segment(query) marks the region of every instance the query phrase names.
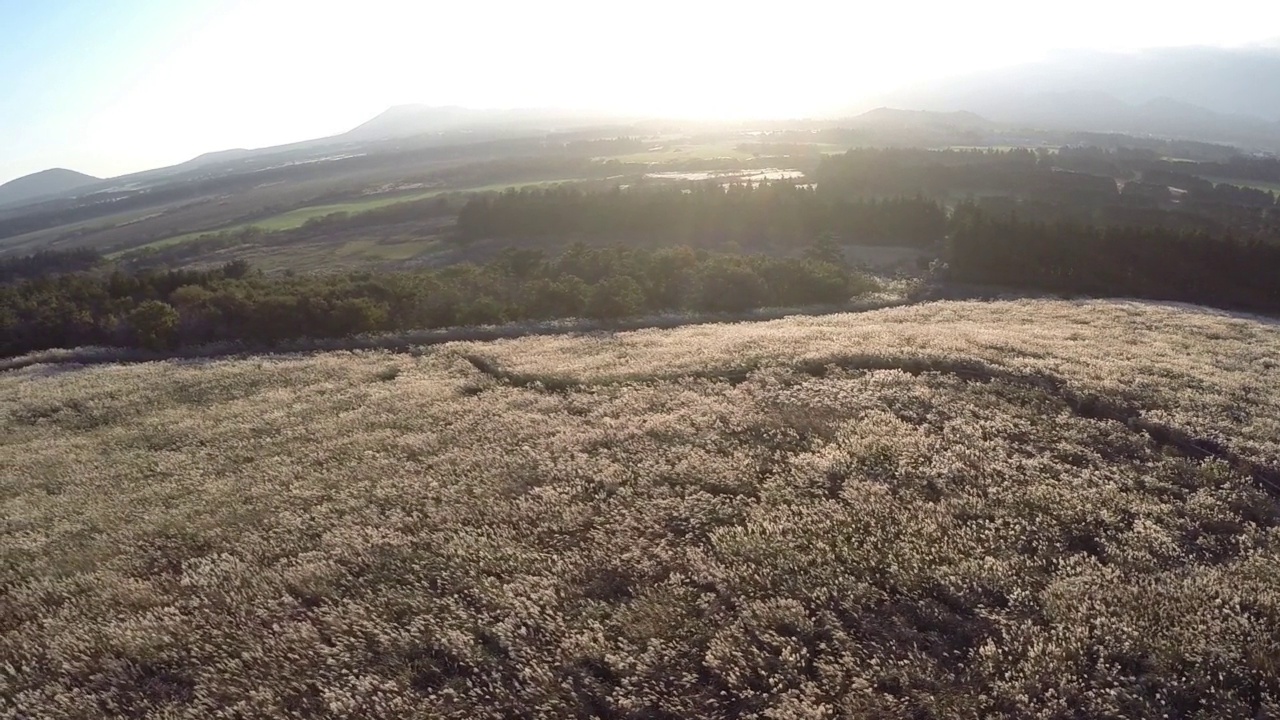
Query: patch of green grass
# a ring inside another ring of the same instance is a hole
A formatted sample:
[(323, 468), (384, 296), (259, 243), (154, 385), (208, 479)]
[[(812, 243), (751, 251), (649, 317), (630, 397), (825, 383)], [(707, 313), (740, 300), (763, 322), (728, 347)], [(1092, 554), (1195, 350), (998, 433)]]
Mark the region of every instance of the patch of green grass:
[(334, 251), (334, 255), (340, 258), (347, 258), (352, 259), (360, 257), (385, 261), (403, 261), (417, 256), (439, 242), (436, 238), (422, 238), (401, 242), (381, 242), (371, 239), (354, 240), (343, 244)]
[(520, 189), (530, 187), (538, 187), (556, 185), (566, 183), (585, 182), (586, 178), (566, 178), (550, 180), (539, 180), (513, 183), (509, 182), (495, 183), (487, 185), (453, 189), (452, 192), (466, 192), (470, 193), (491, 192), (497, 192), (509, 189)]
[(293, 229), (301, 226), (311, 219), (342, 212), (357, 214), (401, 203), (427, 199), (441, 194), (440, 190), (402, 196), (386, 197), (377, 197), (358, 201), (300, 208), (251, 223), (251, 225), (266, 231), (277, 231)]
[(570, 182), (581, 182), (581, 177), (550, 180), (540, 180), (517, 183), (496, 183), (478, 187), (438, 189), (409, 195), (379, 196), (357, 201), (302, 207), (276, 215), (252, 221), (219, 228), (186, 233), (163, 239), (108, 255), (109, 260), (140, 249), (167, 247), (213, 234), (236, 232), (253, 227), (269, 232), (292, 230), (303, 226), (308, 220), (340, 212), (356, 215), (389, 206), (431, 198), (451, 192), (486, 192)]
[(262, 219), (221, 228), (187, 233), (149, 243), (140, 247), (151, 248), (163, 247), (191, 240), (206, 235), (243, 230), (250, 227), (255, 227), (270, 232), (294, 229), (302, 226), (310, 219), (341, 212), (357, 214), (401, 203), (410, 202), (431, 198), (442, 194), (444, 190), (437, 189), (408, 195), (377, 196), (357, 201), (302, 207)]
[(752, 159), (752, 153), (737, 149), (742, 141), (703, 144), (671, 143), (656, 142), (652, 145), (661, 149), (604, 157), (624, 163), (655, 163), (659, 164), (676, 163), (687, 160), (707, 160), (724, 158), (743, 161)]
[[(1021, 149), (1027, 147), (1020, 145), (1009, 145), (953, 145), (945, 147), (944, 149), (954, 151), (989, 151), (1008, 152), (1012, 150)], [(1038, 150), (1043, 148), (1034, 148)]]

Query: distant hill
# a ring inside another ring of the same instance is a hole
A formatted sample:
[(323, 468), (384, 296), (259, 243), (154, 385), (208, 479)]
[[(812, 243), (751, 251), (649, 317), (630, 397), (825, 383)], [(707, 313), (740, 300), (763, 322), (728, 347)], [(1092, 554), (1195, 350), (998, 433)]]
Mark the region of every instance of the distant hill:
[(1223, 113), (1170, 97), (1158, 97), (1139, 103), (1130, 103), (1104, 92), (1083, 90), (1033, 91), (994, 85), (966, 94), (957, 94), (947, 97), (921, 97), (905, 100), (904, 104), (942, 110), (960, 107), (977, 112), (1001, 124), (1049, 129), (1146, 135), (1228, 144), (1272, 150), (1280, 149), (1280, 123), (1252, 116)]
[(922, 110), (909, 110), (887, 107), (881, 107), (866, 112), (854, 118), (854, 123), (894, 123), (912, 127), (928, 127), (939, 126), (985, 130), (995, 127), (994, 123), (972, 112), (965, 111), (937, 112)]
[(0, 206), (12, 206), (46, 197), (64, 194), (84, 186), (99, 182), (100, 178), (62, 168), (54, 168), (18, 178), (0, 186)]
[(252, 158), (263, 151), (240, 148), (204, 153), (180, 165), (180, 167), (195, 167), (237, 161)]
[(892, 94), (884, 99), (895, 106), (939, 111), (968, 110), (1001, 123), (1060, 129), (1154, 135), (1226, 143), (1271, 150), (1280, 149), (1280, 84), (1267, 82), (1266, 78), (1280, 77), (1280, 51), (1269, 48), (1242, 49), (1182, 48), (1125, 53), (1076, 52), (1057, 55), (1044, 61), (936, 81)]
[(437, 107), (418, 105), (401, 105), (392, 107), (366, 122), (358, 126), (345, 134), (347, 138), (369, 140), (464, 128), (470, 124), (481, 112), (457, 106)]
[(372, 141), (426, 134), (479, 130), (533, 130), (548, 131), (574, 129), (614, 119), (606, 115), (545, 109), (477, 109), (454, 106), (401, 105), (395, 106), (337, 138), (346, 141)]

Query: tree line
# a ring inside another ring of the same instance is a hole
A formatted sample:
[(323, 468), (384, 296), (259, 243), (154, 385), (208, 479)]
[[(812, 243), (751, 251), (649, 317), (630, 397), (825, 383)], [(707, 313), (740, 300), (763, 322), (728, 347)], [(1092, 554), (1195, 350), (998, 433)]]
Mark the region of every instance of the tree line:
[(1106, 297), (1136, 297), (1187, 302), (1255, 312), (1280, 312), (1280, 282), (1276, 281), (1280, 260), (1280, 243), (1157, 227), (1093, 226), (1066, 221), (1051, 223), (1029, 221), (1013, 216), (992, 216), (972, 204), (961, 204), (953, 215), (948, 261), (951, 277), (961, 282), (1013, 286), (1047, 291)]
[(1097, 203), (1100, 199), (1113, 200), (1119, 192), (1112, 177), (1056, 168), (1050, 155), (1023, 148), (1004, 150), (951, 150), (858, 148), (841, 154), (824, 156), (813, 174), (813, 180), (824, 193), (835, 197), (886, 196), (921, 194), (932, 197), (972, 193), (997, 192), (1032, 198)]
[(1022, 149), (1000, 150), (855, 149), (840, 155), (825, 156), (812, 175), (821, 194), (834, 197), (880, 197), (915, 193), (930, 198), (968, 198), (992, 215), (1018, 214), (1021, 218), (1053, 223), (1066, 221), (1105, 226), (1134, 226), (1237, 235), (1280, 241), (1280, 206), (1274, 192), (1207, 180), (1194, 173), (1227, 172), (1238, 166), (1262, 175), (1269, 162), (1260, 159), (1197, 163), (1173, 162), (1146, 150), (1061, 147), (1055, 151)]
[(589, 193), (573, 187), (513, 190), (474, 197), (460, 209), (456, 228), (461, 239), (566, 236), (637, 240), (712, 248), (731, 243), (754, 247), (797, 246), (826, 233), (848, 242), (929, 246), (940, 242), (946, 231), (946, 211), (937, 202), (917, 196), (882, 199), (843, 199), (821, 195), (814, 187), (785, 181), (729, 184), (701, 183), (687, 187), (615, 188), (610, 192)]
[(462, 264), (435, 270), (296, 276), (267, 276), (240, 260), (211, 270), (75, 272), (30, 278), (0, 286), (0, 354), (14, 355), (50, 348), (96, 345), (161, 349), (230, 341), (262, 346), (302, 338), (331, 338), (366, 333), (575, 317), (610, 319), (666, 311), (734, 312), (760, 307), (839, 303), (876, 288), (876, 283), (845, 266), (829, 245), (815, 244), (803, 258), (719, 254), (683, 247), (656, 249), (575, 245), (554, 258), (532, 249), (508, 249), (484, 265)]

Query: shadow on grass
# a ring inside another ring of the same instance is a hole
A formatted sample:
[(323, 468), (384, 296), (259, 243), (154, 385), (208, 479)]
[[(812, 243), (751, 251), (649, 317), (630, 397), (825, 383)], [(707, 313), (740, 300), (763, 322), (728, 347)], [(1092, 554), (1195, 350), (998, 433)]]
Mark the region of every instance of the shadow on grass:
[[(1192, 435), (1184, 430), (1147, 419), (1137, 405), (1073, 389), (1063, 379), (1046, 373), (1020, 373), (976, 360), (936, 357), (900, 357), (869, 355), (849, 355), (815, 359), (780, 366), (811, 377), (824, 377), (833, 372), (899, 371), (915, 376), (927, 374), (950, 375), (967, 382), (1004, 384), (1040, 392), (1064, 404), (1079, 418), (1123, 424), (1131, 431), (1143, 433), (1160, 448), (1183, 458), (1196, 461), (1214, 459), (1227, 463), (1234, 471), (1251, 478), (1271, 495), (1280, 497), (1280, 469), (1247, 458), (1216, 439)], [(504, 369), (492, 360), (473, 354), (464, 354), (463, 358), (481, 373), (505, 385), (540, 392), (560, 393), (621, 385), (700, 379), (739, 384), (748, 380), (763, 365), (754, 363), (716, 369), (643, 375), (627, 375), (593, 381), (585, 381), (560, 375), (520, 373)]]

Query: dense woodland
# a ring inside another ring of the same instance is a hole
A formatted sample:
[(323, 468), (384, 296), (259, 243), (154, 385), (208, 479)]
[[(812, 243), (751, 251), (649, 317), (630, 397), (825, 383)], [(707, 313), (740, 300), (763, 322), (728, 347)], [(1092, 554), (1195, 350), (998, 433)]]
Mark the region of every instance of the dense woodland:
[[(1096, 194), (1111, 197), (1121, 192), (1117, 180), (1160, 178), (1187, 190), (1185, 183), (1205, 184), (1204, 177), (1280, 182), (1280, 159), (1242, 156), (1219, 162), (1183, 162), (1162, 157), (1153, 151), (1128, 148), (1109, 149), (1093, 146), (1065, 146), (1051, 150), (1020, 148), (1005, 150), (973, 149), (930, 150), (919, 148), (857, 148), (844, 153), (824, 156), (814, 172), (813, 180), (824, 190), (837, 195), (860, 194), (911, 194), (919, 191), (931, 196), (955, 193), (979, 193), (991, 190), (1032, 197), (1045, 192)], [(1276, 204), (1274, 194), (1262, 193), (1270, 197), (1268, 204)]]
[(973, 205), (964, 205), (955, 209), (949, 259), (952, 278), (964, 282), (1024, 287), (1053, 292), (1109, 297), (1122, 296), (1183, 301), (1229, 308), (1280, 313), (1280, 244), (1159, 228), (1125, 227), (1097, 227), (1068, 222), (1046, 223), (988, 216)]
[(992, 215), (1015, 213), (1022, 218), (1048, 222), (1069, 221), (1086, 224), (1164, 228), (1270, 239), (1280, 238), (1280, 207), (1273, 192), (1205, 180), (1199, 175), (1217, 172), (1230, 173), (1236, 165), (1251, 168), (1254, 175), (1265, 175), (1274, 167), (1280, 173), (1280, 160), (1255, 158), (1191, 165), (1163, 159), (1146, 150), (1063, 147), (1053, 152), (968, 150), (933, 151), (920, 149), (861, 149), (823, 158), (813, 176), (822, 195), (831, 198), (891, 196), (919, 194), (929, 198), (971, 199)]
[(757, 247), (801, 244), (828, 233), (848, 242), (891, 244), (924, 247), (935, 245), (946, 235), (946, 211), (936, 202), (919, 196), (882, 199), (836, 199), (819, 193), (815, 188), (788, 182), (732, 183), (726, 188), (715, 183), (647, 189), (618, 189), (603, 193), (586, 193), (571, 187), (519, 190), (473, 198), (460, 211), (457, 223), (459, 235), (465, 240), (487, 237), (508, 238), (533, 238), (552, 235), (579, 235), (709, 247), (733, 243)]
[(4, 283), (52, 274), (75, 272), (92, 269), (103, 261), (101, 254), (91, 249), (74, 249), (63, 251), (42, 251), (29, 255), (0, 258), (0, 283)]
[(13, 355), (47, 348), (102, 345), (163, 349), (225, 341), (265, 345), (291, 339), (340, 337), (362, 333), (572, 317), (615, 319), (648, 312), (685, 311), (731, 312), (766, 306), (797, 306), (844, 302), (876, 287), (874, 282), (844, 266), (836, 249), (828, 243), (815, 243), (802, 258), (715, 254), (679, 247), (653, 251), (621, 247), (591, 248), (578, 244), (553, 259), (536, 250), (509, 249), (487, 265), (460, 265), (430, 271), (265, 277), (240, 261), (209, 271), (86, 272), (50, 275), (0, 286), (0, 354)]

